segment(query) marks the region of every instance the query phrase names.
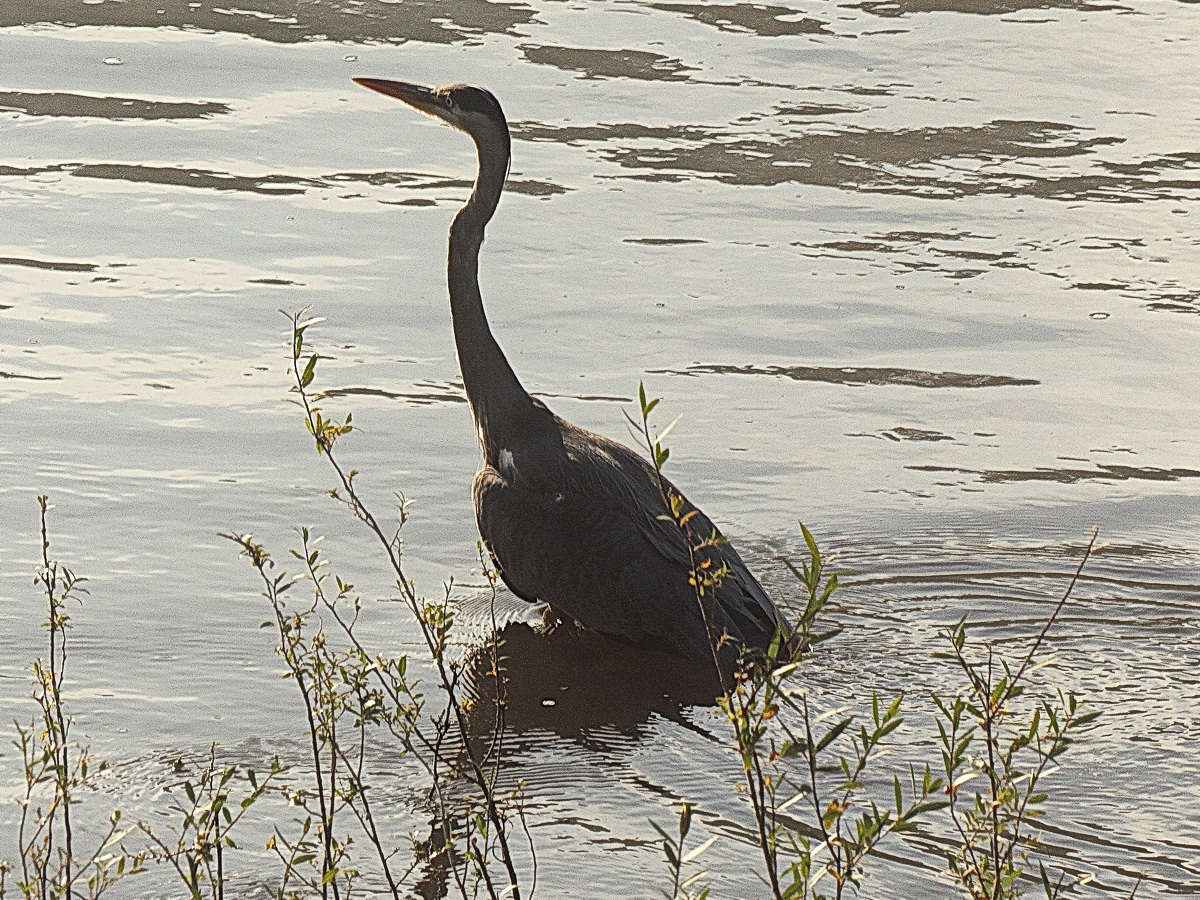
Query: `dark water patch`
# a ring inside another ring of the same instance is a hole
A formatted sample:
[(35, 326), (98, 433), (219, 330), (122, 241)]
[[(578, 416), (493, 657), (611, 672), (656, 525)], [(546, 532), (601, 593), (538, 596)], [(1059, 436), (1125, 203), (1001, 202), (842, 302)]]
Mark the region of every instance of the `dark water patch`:
[(414, 405), (427, 405), (444, 402), (459, 403), (466, 403), (467, 400), (461, 386), (432, 383), (417, 383), (414, 387), (426, 389), (420, 392), (399, 392), (370, 387), (359, 387), (355, 386), (329, 389), (316, 395), (317, 399), (352, 396), (377, 397), (392, 400), (402, 400)]
[(19, 92), (0, 92), (0, 110), (17, 111), (33, 116), (56, 117), (89, 117), (116, 120), (138, 119), (143, 120), (185, 119), (206, 118), (231, 112), (227, 104), (212, 102), (173, 102), (115, 97), (101, 97), (59, 92), (43, 93)]
[(36, 381), (55, 381), (62, 380), (62, 376), (38, 376), (4, 371), (0, 371), (0, 379), (14, 379)]
[(866, 385), (900, 385), (925, 388), (975, 388), (1038, 385), (1038, 380), (998, 375), (939, 372), (882, 367), (830, 367), (697, 364), (682, 370), (651, 370), (649, 374), (665, 374), (695, 376), (710, 374), (762, 375), (853, 386)]
[(633, 402), (632, 398), (619, 396), (562, 394), (543, 392), (531, 392), (533, 396), (555, 399), (553, 398), (568, 399), (589, 402), (611, 402), (624, 404)]
[(303, 286), (303, 283), (287, 279), (268, 277), (263, 278), (249, 279), (247, 283), (256, 284), (260, 284), (276, 286)]
[(1134, 480), (1151, 481), (1175, 481), (1186, 478), (1200, 477), (1200, 471), (1186, 468), (1133, 467), (1129, 466), (1098, 464), (1094, 469), (1038, 468), (1030, 470), (977, 470), (929, 465), (906, 466), (910, 471), (947, 472), (977, 476), (978, 483), (1008, 483), (1042, 481), (1070, 484), (1091, 480), (1110, 482)]
[(187, 0), (156, 0), (152, 3), (117, 0), (43, 0), (35, 4), (6, 3), (0, 6), (0, 29), (33, 25), (90, 26), (193, 30), (244, 35), (276, 43), (319, 41), (398, 44), (413, 41), (443, 44), (472, 42), (484, 34), (515, 34), (518, 26), (537, 21), (534, 9), (524, 4), (489, 0), (405, 0), (401, 3), (378, 0), (245, 0), (229, 5), (222, 2)]
[(993, 263), (1009, 260), (1016, 256), (1015, 251), (1004, 251), (994, 252), (976, 251), (961, 249), (948, 249), (932, 247), (931, 252), (947, 257)]
[(556, 46), (522, 45), (521, 49), (526, 60), (535, 64), (546, 65), (565, 71), (578, 73), (583, 79), (626, 78), (654, 81), (680, 81), (688, 79), (687, 72), (698, 71), (693, 67), (687, 66), (678, 59), (647, 51), (590, 49)]
[(1135, 163), (1128, 163), (1106, 162), (1102, 164), (1105, 169), (1116, 174), (1144, 176), (1151, 175), (1162, 175), (1175, 170), (1193, 170), (1200, 169), (1200, 153), (1191, 152), (1169, 154)]
[(862, 130), (794, 135), (774, 140), (713, 133), (692, 147), (621, 148), (601, 152), (605, 158), (623, 167), (673, 170), (684, 176), (706, 176), (727, 184), (771, 186), (788, 182), (923, 196), (955, 196), (1003, 192), (1007, 179), (961, 171), (930, 174), (925, 170), (941, 162), (972, 160), (981, 163), (1025, 158), (1074, 156), (1089, 152), (1098, 145), (1118, 142), (1112, 138), (1058, 140), (1075, 129), (1044, 123), (1018, 123), (996, 122), (984, 126), (929, 128), (896, 131)]
[[(402, 186), (414, 189), (459, 189), (470, 190), (474, 181), (465, 179), (451, 179), (420, 173), (386, 171), (382, 172), (344, 172), (322, 177), (325, 186), (344, 183), (361, 183), (373, 186)], [(548, 197), (563, 194), (573, 189), (552, 182), (533, 179), (508, 179), (504, 187), (507, 192), (539, 197)], [(433, 201), (423, 200), (409, 205), (432, 205)]]
[(552, 182), (530, 179), (523, 179), (513, 180), (509, 179), (504, 186), (506, 191), (542, 198), (563, 194), (573, 189)]
[(867, 240), (847, 240), (845, 241), (833, 241), (814, 244), (793, 244), (793, 246), (807, 246), (815, 249), (830, 250), (843, 254), (869, 253), (888, 252), (891, 248), (888, 244), (877, 241)]
[(1148, 309), (1172, 312), (1196, 314), (1200, 313), (1200, 290), (1189, 290), (1168, 288), (1152, 292), (1146, 305)]
[(956, 440), (951, 436), (935, 431), (902, 426), (898, 426), (880, 433), (884, 438), (895, 441), (906, 441), (929, 442), (951, 441)]
[(775, 107), (774, 115), (784, 121), (795, 118), (805, 119), (822, 116), (860, 113), (865, 110), (861, 107), (855, 107), (827, 104), (804, 104), (806, 105), (784, 106)]
[(594, 142), (650, 139), (668, 141), (693, 141), (702, 140), (712, 134), (712, 130), (699, 126), (647, 126), (633, 123), (611, 124), (598, 124), (590, 126), (559, 126), (529, 121), (510, 123), (510, 130), (514, 138), (537, 142), (553, 142), (576, 146)]
[(795, 18), (801, 12), (790, 7), (752, 3), (722, 3), (706, 4), (684, 3), (649, 3), (650, 8), (679, 14), (727, 32), (751, 33), (763, 37), (773, 37), (810, 34), (833, 34), (826, 28), (827, 22), (807, 17)]
[(669, 246), (695, 244), (704, 244), (708, 242), (702, 239), (690, 238), (648, 238), (629, 238), (623, 239), (623, 243), (628, 243), (655, 246)]
[(0, 257), (0, 265), (8, 265), (54, 271), (71, 272), (92, 272), (98, 268), (97, 264), (38, 260), (33, 259), (10, 257)]
[(1099, 291), (1125, 290), (1129, 288), (1128, 284), (1116, 282), (1082, 282), (1069, 285), (1068, 289), (1076, 290)]
[(71, 175), (78, 177), (125, 181), (133, 183), (197, 188), (224, 191), (241, 191), (260, 194), (291, 195), (304, 194), (306, 187), (323, 187), (324, 182), (284, 175), (243, 176), (209, 170), (127, 164), (106, 163), (51, 167), (68, 170)]
[[(895, 96), (895, 92), (888, 87), (878, 86), (873, 87), (863, 86), (847, 86), (832, 89), (855, 95), (864, 96)], [(902, 85), (905, 87), (911, 87), (911, 85)]]
[[(747, 113), (734, 120), (735, 125), (746, 125), (770, 119), (774, 119), (787, 124), (799, 122), (807, 123), (814, 118), (833, 115), (839, 115), (865, 112), (869, 108), (865, 106), (850, 106), (838, 104), (812, 103), (777, 105), (768, 112), (756, 111)], [(803, 90), (824, 90), (815, 88), (807, 88)]]
[(995, 238), (962, 232), (953, 233), (913, 232), (900, 231), (839, 240), (814, 242), (794, 242), (790, 245), (803, 248), (807, 255), (822, 257), (834, 256), (855, 259), (868, 259), (873, 255), (887, 256), (893, 261), (897, 275), (915, 271), (935, 271), (949, 278), (974, 277), (984, 273), (986, 268), (954, 266), (946, 263), (959, 260), (975, 263), (982, 263), (991, 268), (1034, 268), (1015, 250), (984, 250), (961, 244), (964, 240), (989, 241)]
[(1095, 163), (1101, 171), (1083, 174), (1037, 175), (1012, 167), (1032, 160), (1082, 158), (1103, 147), (1123, 143), (1118, 136), (1086, 136), (1074, 126), (1050, 122), (996, 120), (980, 126), (948, 126), (898, 130), (860, 129), (766, 137), (701, 126), (643, 126), (630, 123), (589, 126), (552, 126), (527, 122), (515, 128), (515, 136), (529, 140), (552, 140), (570, 144), (654, 141), (656, 146), (601, 146), (599, 156), (621, 167), (644, 171), (628, 177), (640, 180), (675, 181), (699, 177), (734, 185), (774, 186), (788, 182), (930, 198), (951, 198), (981, 195), (1026, 196), (1065, 201), (1134, 202), (1164, 199), (1190, 199), (1200, 196), (1200, 178), (1162, 177), (1196, 168), (1189, 154), (1161, 157), (1143, 172), (1116, 171), (1111, 163)]
[[(1140, 238), (1128, 238), (1100, 237), (1096, 236), (1086, 238), (1078, 244), (1079, 250), (1098, 251), (1118, 249), (1128, 250), (1132, 248), (1141, 248), (1146, 246), (1145, 240)], [(1063, 245), (1069, 245), (1072, 241), (1063, 241)]]
[[(327, 176), (325, 180), (334, 184), (349, 183), (360, 183), (375, 186), (386, 186), (397, 185), (418, 187), (423, 186), (427, 187), (438, 180), (437, 176), (419, 173), (405, 172), (385, 171), (383, 172), (342, 172)], [(457, 180), (451, 183), (455, 186), (470, 186), (471, 182)]]
[(917, 13), (946, 12), (980, 15), (1003, 15), (1029, 10), (1062, 10), (1084, 12), (1097, 12), (1108, 11), (1131, 12), (1130, 7), (1101, 0), (866, 0), (853, 6), (880, 17), (893, 18)]
[[(279, 195), (301, 195), (312, 189), (332, 189), (345, 183), (361, 183), (373, 186), (402, 186), (416, 191), (447, 188), (469, 190), (474, 182), (464, 179), (449, 179), (414, 173), (392, 172), (362, 173), (338, 173), (327, 176), (312, 177), (281, 174), (246, 176), (211, 170), (113, 163), (62, 163), (45, 166), (25, 168), (0, 166), (0, 176), (29, 177), (46, 174), (62, 173), (78, 177), (205, 189)], [(513, 193), (537, 197), (549, 197), (565, 193), (571, 189), (551, 182), (532, 179), (517, 179), (506, 182), (506, 189)], [(404, 201), (407, 205), (434, 205), (434, 201), (422, 200)], [(0, 260), (12, 264), (24, 264), (10, 260)]]

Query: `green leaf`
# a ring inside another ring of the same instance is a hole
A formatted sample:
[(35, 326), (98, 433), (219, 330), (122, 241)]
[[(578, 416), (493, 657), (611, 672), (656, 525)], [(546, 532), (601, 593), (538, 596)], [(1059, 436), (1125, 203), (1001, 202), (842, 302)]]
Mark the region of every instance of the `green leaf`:
[(815, 567), (819, 568), (821, 563), (821, 555), (815, 539), (809, 529), (801, 522), (799, 523), (803, 536), (808, 548), (812, 562)]
[(814, 752), (818, 754), (836, 740), (853, 722), (853, 718), (846, 718), (836, 724), (823, 736), (817, 742)]
[(309, 359), (301, 377), (301, 387), (305, 388), (310, 385), (314, 377), (318, 356), (314, 353)]

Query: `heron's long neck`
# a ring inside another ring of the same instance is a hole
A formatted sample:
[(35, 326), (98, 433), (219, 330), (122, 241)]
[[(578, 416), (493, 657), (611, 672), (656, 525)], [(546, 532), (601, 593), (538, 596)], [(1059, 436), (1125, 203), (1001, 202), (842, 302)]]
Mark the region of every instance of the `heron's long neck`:
[(448, 269), (448, 281), (454, 333), (464, 385), (478, 427), (483, 431), (490, 431), (530, 406), (531, 400), (521, 385), (494, 337), (487, 322), (478, 282), (478, 260), (486, 226), (497, 207), (507, 174), (509, 158), (508, 147), (497, 149), (480, 149), (478, 175), (470, 198), (457, 215), (450, 230)]

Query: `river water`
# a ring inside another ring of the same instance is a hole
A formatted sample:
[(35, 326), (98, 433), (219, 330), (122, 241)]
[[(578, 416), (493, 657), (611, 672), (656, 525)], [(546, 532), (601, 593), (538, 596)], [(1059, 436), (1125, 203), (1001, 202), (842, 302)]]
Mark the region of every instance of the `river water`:
[[(102, 787), (131, 819), (163, 817), (177, 760), (197, 761), (216, 740), (222, 760), (303, 760), (304, 732), (293, 685), (282, 681), (253, 573), (219, 531), (253, 531), (281, 557), (303, 523), (328, 536), (329, 555), (369, 600), (389, 596), (388, 578), (367, 537), (324, 493), (332, 479), (289, 404), (284, 312), (314, 305), (327, 410), (355, 415), (343, 455), (381, 513), (397, 490), (412, 499), (406, 562), (423, 591), (479, 580), (468, 486), (479, 457), (457, 373), (443, 283), (446, 230), (473, 177), (473, 150), (463, 136), (351, 83), (352, 76), (485, 84), (504, 102), (515, 138), (510, 188), (491, 227), (481, 274), (494, 328), (523, 382), (569, 420), (621, 439), (640, 379), (673, 419), (671, 477), (726, 530), (776, 597), (796, 596), (776, 555), (799, 555), (801, 518), (850, 575), (833, 618), (844, 628), (802, 676), (825, 705), (865, 705), (873, 693), (908, 692), (901, 759), (937, 761), (928, 692), (954, 692), (958, 678), (934, 658), (939, 630), (964, 615), (1015, 654), (1051, 610), (1096, 525), (1101, 542), (1049, 644), (1059, 663), (1039, 673), (1041, 690), (1075, 689), (1104, 714), (1052, 779), (1043, 837), (1056, 866), (1094, 878), (1081, 895), (1126, 897), (1143, 871), (1138, 897), (1200, 894), (1200, 576), (1200, 260), (1200, 6), (1171, 0), (873, 0), (851, 3), (292, 0), (7, 1), (0, 16), (0, 719), (30, 716), (26, 664), (41, 651), (36, 495), (50, 494), (53, 553), (90, 579), (87, 603), (74, 611), (68, 696), (78, 727), (114, 769)], [(513, 626), (514, 707), (508, 771), (525, 780), (542, 897), (656, 896), (668, 884), (650, 820), (670, 826), (683, 800), (694, 802), (714, 897), (763, 897), (737, 765), (710, 707), (660, 697), (634, 657), (583, 657), (574, 644)], [(947, 897), (941, 826), (931, 823), (868, 866), (862, 897)], [(398, 832), (428, 831), (421, 775), (380, 747), (377, 762)], [(399, 605), (368, 602), (364, 632), (380, 650), (417, 653), (413, 626)], [(258, 896), (277, 871), (257, 836), (226, 860), (240, 896)], [(0, 856), (13, 854), (19, 757), (0, 749)], [(127, 881), (120, 896), (164, 896), (162, 873)], [(411, 891), (428, 897), (434, 876), (415, 873)]]

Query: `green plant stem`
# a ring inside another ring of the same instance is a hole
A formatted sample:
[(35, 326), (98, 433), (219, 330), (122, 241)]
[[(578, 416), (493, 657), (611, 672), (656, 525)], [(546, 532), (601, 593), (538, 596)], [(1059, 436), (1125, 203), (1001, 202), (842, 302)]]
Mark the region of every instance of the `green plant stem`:
[[(715, 633), (714, 618), (710, 603), (716, 603), (716, 588), (719, 584), (720, 572), (709, 577), (715, 580), (709, 585), (710, 604), (705, 602), (704, 578), (696, 558), (696, 550), (683, 514), (682, 501), (670, 488), (661, 468), (670, 454), (661, 445), (661, 439), (652, 435), (649, 423), (650, 414), (660, 400), (647, 400), (644, 384), (639, 384), (640, 423), (627, 416), (640, 434), (650, 455), (654, 476), (666, 509), (683, 535), (688, 551), (693, 593), (707, 632), (714, 667), (721, 684), (724, 708), (733, 728), (754, 817), (760, 850), (763, 857), (773, 900), (783, 900), (778, 878), (777, 861), (768, 820), (766, 792), (761, 764), (755, 745), (747, 740), (748, 707), (742, 703), (741, 687), (735, 684), (736, 675), (727, 672), (720, 660), (720, 647), (724, 636)], [(770, 677), (751, 674), (751, 678)]]
[[(414, 590), (403, 570), (398, 550), (398, 536), (389, 536), (361, 500), (353, 483), (353, 474), (343, 469), (334, 454), (335, 433), (332, 437), (306, 391), (311, 380), (314, 356), (305, 370), (300, 367), (304, 331), (310, 323), (300, 322), (305, 310), (292, 316), (293, 336), (292, 371), (309, 430), (316, 441), (318, 452), (325, 455), (336, 474), (352, 511), (376, 536), (384, 550), (397, 581), (397, 586), (415, 618), (438, 672), (440, 684), (447, 695), (452, 718), (465, 747), (472, 780), (481, 793), (487, 819), (491, 826), (508, 882), (505, 894), (515, 900), (521, 899), (520, 883), (513, 863), (504, 820), (491, 789), (489, 779), (471, 748), (468, 725), (456, 692), (456, 679), (448, 670), (441, 641), (435, 637)], [(481, 871), (489, 896), (494, 900), (500, 900), (500, 895), (492, 880), (485, 861), (481, 856)]]
[[(62, 811), (63, 833), (63, 848), (60, 855), (63, 861), (62, 881), (69, 896), (72, 887), (73, 833), (71, 814), (72, 801), (69, 788), (70, 768), (67, 721), (65, 717), (62, 688), (67, 658), (66, 637), (64, 626), (66, 621), (57, 592), (58, 566), (50, 561), (47, 516), (49, 507), (48, 496), (39, 496), (41, 541), (43, 568), (41, 578), (49, 604), (49, 618), (50, 648), (49, 661), (50, 707), (47, 713), (48, 732), (56, 735), (54, 742), (56, 797), (54, 803)], [(53, 842), (53, 829), (49, 837)]]

